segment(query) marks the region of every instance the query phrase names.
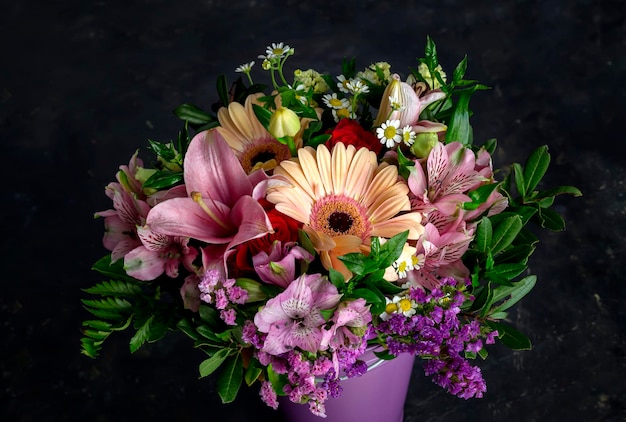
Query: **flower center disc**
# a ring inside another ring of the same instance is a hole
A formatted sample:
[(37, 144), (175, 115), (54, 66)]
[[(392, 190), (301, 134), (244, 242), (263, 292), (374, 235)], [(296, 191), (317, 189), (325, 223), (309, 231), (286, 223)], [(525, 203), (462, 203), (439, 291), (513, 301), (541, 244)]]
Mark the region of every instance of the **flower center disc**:
[(260, 140), (249, 146), (242, 152), (239, 158), (241, 164), (244, 170), (247, 174), (256, 169), (261, 165), (274, 160), (276, 165), (282, 161), (290, 158), (290, 154), (288, 148), (272, 139), (268, 139), (266, 140)]
[(354, 200), (345, 196), (335, 195), (331, 195), (321, 199), (314, 204), (311, 211), (310, 224), (313, 229), (324, 233), (330, 236), (351, 235), (357, 236), (364, 239), (370, 231), (370, 224), (366, 216), (365, 208)]

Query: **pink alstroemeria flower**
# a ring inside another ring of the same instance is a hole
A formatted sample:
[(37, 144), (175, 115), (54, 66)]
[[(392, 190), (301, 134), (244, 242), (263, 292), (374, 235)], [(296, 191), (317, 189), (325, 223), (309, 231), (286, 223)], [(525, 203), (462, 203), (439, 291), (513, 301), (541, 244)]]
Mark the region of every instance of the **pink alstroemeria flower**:
[(260, 332), (268, 333), (261, 351), (274, 355), (278, 355), (296, 347), (314, 353), (320, 350), (320, 345), (322, 338), (322, 327), (325, 321), (321, 311), (331, 309), (338, 304), (341, 296), (335, 286), (320, 274), (304, 274), (292, 282), (285, 291), (268, 301), (264, 308), (255, 315), (254, 322)]
[(184, 179), (188, 197), (168, 199), (155, 205), (148, 214), (147, 223), (154, 231), (172, 236), (187, 237), (220, 246), (211, 248), (211, 259), (216, 261), (224, 258), (226, 251), (244, 242), (272, 232), (272, 226), (263, 208), (255, 198), (259, 198), (261, 194), (254, 194), (255, 187), (268, 177), (260, 170), (248, 176), (242, 168), (233, 151), (216, 130), (209, 130), (197, 134), (190, 143), (184, 161)]
[(155, 279), (165, 272), (169, 277), (174, 278), (178, 277), (179, 271), (179, 264), (182, 263), (191, 272), (195, 272), (192, 264), (198, 253), (196, 249), (188, 246), (189, 239), (176, 236), (170, 236), (152, 231), (148, 226), (137, 226), (137, 233), (141, 241), (142, 245), (130, 251), (124, 258), (124, 268), (127, 274), (140, 280), (147, 281)]
[[(330, 321), (333, 325), (328, 329), (324, 329), (321, 344), (321, 349), (325, 350), (330, 347), (333, 350), (338, 350), (344, 347), (353, 348), (358, 348), (363, 340), (367, 325), (371, 322), (372, 317), (368, 307), (364, 298), (360, 298), (355, 300), (344, 301), (339, 304)], [(359, 331), (363, 334), (358, 335)], [(337, 372), (339, 368), (335, 368)]]

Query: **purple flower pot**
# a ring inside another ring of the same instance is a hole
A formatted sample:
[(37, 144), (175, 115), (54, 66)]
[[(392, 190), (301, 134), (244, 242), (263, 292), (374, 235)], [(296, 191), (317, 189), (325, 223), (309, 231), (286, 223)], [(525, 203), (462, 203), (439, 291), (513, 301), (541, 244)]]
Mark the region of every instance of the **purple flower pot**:
[(368, 371), (360, 377), (346, 379), (341, 382), (343, 389), (342, 395), (338, 399), (330, 398), (326, 401), (326, 418), (317, 417), (311, 413), (307, 404), (303, 405), (290, 402), (287, 397), (279, 397), (279, 408), (289, 422), (359, 422), (374, 421), (403, 422), (404, 405), (409, 384), (415, 356), (408, 354), (403, 354), (390, 361), (384, 361), (376, 358), (372, 349), (368, 349), (362, 358), (368, 365)]

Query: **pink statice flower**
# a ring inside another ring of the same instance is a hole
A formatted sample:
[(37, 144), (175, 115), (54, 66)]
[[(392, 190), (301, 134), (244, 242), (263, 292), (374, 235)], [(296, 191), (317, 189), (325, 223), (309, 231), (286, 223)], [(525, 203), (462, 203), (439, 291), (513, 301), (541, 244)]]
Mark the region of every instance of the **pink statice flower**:
[(268, 301), (264, 308), (255, 315), (254, 322), (260, 331), (267, 334), (262, 351), (275, 355), (287, 352), (295, 347), (314, 353), (319, 350), (325, 321), (321, 311), (331, 309), (338, 305), (341, 296), (334, 285), (326, 278), (319, 274), (304, 274), (292, 282), (285, 291)]
[(236, 325), (236, 315), (235, 305), (244, 304), (248, 298), (247, 291), (239, 286), (235, 285), (236, 279), (225, 279), (219, 271), (215, 269), (209, 269), (204, 272), (198, 286), (200, 296), (200, 300), (213, 305), (218, 310), (220, 310), (220, 318), (229, 325)]
[(276, 285), (285, 288), (293, 281), (296, 276), (296, 260), (301, 260), (309, 263), (314, 259), (313, 255), (300, 246), (293, 242), (288, 242), (283, 245), (281, 241), (275, 241), (273, 244), (269, 254), (262, 251), (253, 257), (253, 265), (257, 274), (263, 282)]

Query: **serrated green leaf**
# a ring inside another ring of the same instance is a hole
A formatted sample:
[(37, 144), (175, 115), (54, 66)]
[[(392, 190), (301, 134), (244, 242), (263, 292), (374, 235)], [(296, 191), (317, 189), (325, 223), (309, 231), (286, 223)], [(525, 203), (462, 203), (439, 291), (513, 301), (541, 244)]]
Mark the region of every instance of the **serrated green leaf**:
[(520, 216), (513, 216), (508, 218), (507, 218), (495, 227), (492, 238), (492, 243), (490, 249), (494, 255), (503, 250), (511, 244), (522, 228), (523, 226)]
[(84, 292), (96, 295), (107, 296), (134, 297), (142, 293), (141, 287), (134, 283), (115, 280), (108, 281), (104, 281), (86, 289), (83, 289)]
[(131, 353), (136, 352), (150, 337), (150, 332), (151, 324), (155, 316), (152, 316), (146, 320), (144, 324), (141, 325), (135, 334), (130, 340), (129, 344)]
[(544, 145), (534, 150), (528, 158), (524, 166), (524, 171), (525, 191), (527, 194), (533, 191), (537, 186), (545, 174), (549, 166), (550, 160), (550, 156), (548, 152), (548, 147)]
[(236, 397), (243, 380), (243, 364), (241, 355), (238, 352), (236, 355), (232, 356), (225, 361), (223, 369), (220, 372), (217, 379), (217, 390), (223, 403), (230, 403), (234, 401)]
[(226, 359), (230, 355), (231, 351), (230, 349), (224, 348), (220, 349), (210, 357), (200, 363), (199, 368), (200, 378), (205, 377), (211, 374), (221, 366)]
[(498, 331), (498, 338), (504, 345), (514, 350), (531, 350), (532, 347), (531, 342), (526, 336), (511, 326), (500, 322), (486, 321), (486, 324), (491, 328)]

